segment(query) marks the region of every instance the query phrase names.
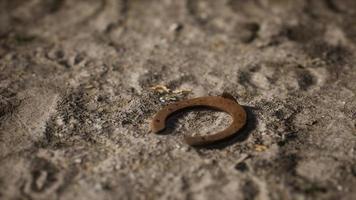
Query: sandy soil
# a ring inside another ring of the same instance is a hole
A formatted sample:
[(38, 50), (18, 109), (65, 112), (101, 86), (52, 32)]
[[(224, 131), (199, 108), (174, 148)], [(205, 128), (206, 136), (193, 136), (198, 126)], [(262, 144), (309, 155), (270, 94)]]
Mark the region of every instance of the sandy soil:
[[(352, 0), (208, 0), (75, 0), (1, 0), (0, 5), (0, 199), (235, 199), (355, 199), (356, 193), (356, 2)], [(203, 109), (184, 112), (169, 119), (165, 135), (154, 135), (148, 130), (151, 116), (164, 105), (176, 100), (208, 95), (219, 95), (224, 92), (231, 93), (248, 112), (247, 125), (243, 131), (226, 141), (203, 148), (192, 148), (184, 143), (182, 136), (192, 134), (208, 134), (226, 127), (232, 121), (225, 113)], [(164, 85), (172, 91), (192, 90), (188, 93), (159, 93), (150, 89), (154, 85)]]

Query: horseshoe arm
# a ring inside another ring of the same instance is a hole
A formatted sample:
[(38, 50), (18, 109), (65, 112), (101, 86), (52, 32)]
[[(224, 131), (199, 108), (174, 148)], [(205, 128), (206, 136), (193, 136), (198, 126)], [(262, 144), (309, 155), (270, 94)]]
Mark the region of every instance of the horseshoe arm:
[(237, 132), (245, 125), (246, 121), (246, 113), (244, 109), (235, 101), (233, 99), (219, 96), (210, 96), (206, 97), (201, 97), (188, 100), (185, 100), (170, 104), (166, 106), (157, 113), (153, 118), (151, 124), (151, 129), (155, 134), (165, 129), (165, 123), (167, 118), (174, 113), (182, 109), (200, 106), (203, 106), (223, 111), (229, 114), (233, 119), (233, 120), (229, 127), (221, 131), (214, 134), (203, 136), (186, 136), (185, 140), (188, 144), (193, 146), (210, 144), (217, 141), (224, 139), (232, 135)]

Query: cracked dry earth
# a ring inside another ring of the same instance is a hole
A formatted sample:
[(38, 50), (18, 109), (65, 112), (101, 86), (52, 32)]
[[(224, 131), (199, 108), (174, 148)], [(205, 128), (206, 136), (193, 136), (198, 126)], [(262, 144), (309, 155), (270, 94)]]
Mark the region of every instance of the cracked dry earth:
[[(0, 8), (0, 199), (239, 199), (356, 199), (356, 2), (352, 0), (208, 0), (75, 0), (1, 0)], [(168, 130), (162, 135), (151, 134), (148, 125), (153, 114), (171, 101), (209, 95), (219, 95), (224, 92), (230, 92), (248, 112), (247, 126), (234, 138), (203, 148), (193, 148), (184, 143), (183, 135), (208, 134), (225, 128), (232, 120), (223, 112), (200, 109), (180, 113), (168, 120)], [(165, 85), (171, 90), (192, 90), (183, 94), (159, 93), (149, 88), (156, 85)]]

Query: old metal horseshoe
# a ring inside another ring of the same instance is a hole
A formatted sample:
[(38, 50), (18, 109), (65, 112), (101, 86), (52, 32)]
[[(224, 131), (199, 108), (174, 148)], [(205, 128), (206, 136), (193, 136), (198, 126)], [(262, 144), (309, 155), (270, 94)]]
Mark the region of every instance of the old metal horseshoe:
[(176, 112), (182, 109), (194, 107), (201, 106), (207, 107), (223, 111), (229, 114), (233, 119), (231, 125), (224, 130), (217, 133), (211, 135), (201, 136), (186, 136), (185, 140), (189, 145), (194, 146), (210, 144), (228, 137), (231, 136), (238, 131), (245, 125), (246, 121), (246, 113), (242, 106), (240, 106), (237, 102), (232, 96), (227, 94), (223, 94), (222, 96), (213, 96), (201, 97), (188, 100), (185, 100), (173, 103), (166, 106), (157, 113), (153, 118), (151, 124), (151, 129), (155, 134), (165, 129), (165, 124), (167, 117)]

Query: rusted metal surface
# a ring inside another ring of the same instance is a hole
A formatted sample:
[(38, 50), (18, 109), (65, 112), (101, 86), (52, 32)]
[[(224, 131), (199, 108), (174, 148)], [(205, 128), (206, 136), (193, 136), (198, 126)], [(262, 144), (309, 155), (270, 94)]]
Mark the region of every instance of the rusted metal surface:
[(210, 135), (198, 136), (186, 136), (185, 140), (189, 145), (194, 146), (205, 145), (213, 143), (222, 140), (231, 136), (236, 133), (245, 125), (246, 121), (246, 113), (242, 106), (239, 105), (235, 100), (228, 96), (224, 95), (222, 96), (212, 96), (202, 97), (186, 100), (185, 100), (170, 104), (161, 109), (153, 118), (151, 124), (151, 129), (154, 133), (158, 133), (165, 129), (165, 124), (168, 117), (174, 113), (183, 109), (195, 107), (202, 106), (219, 110), (223, 111), (229, 114), (233, 119), (231, 125), (222, 131)]

